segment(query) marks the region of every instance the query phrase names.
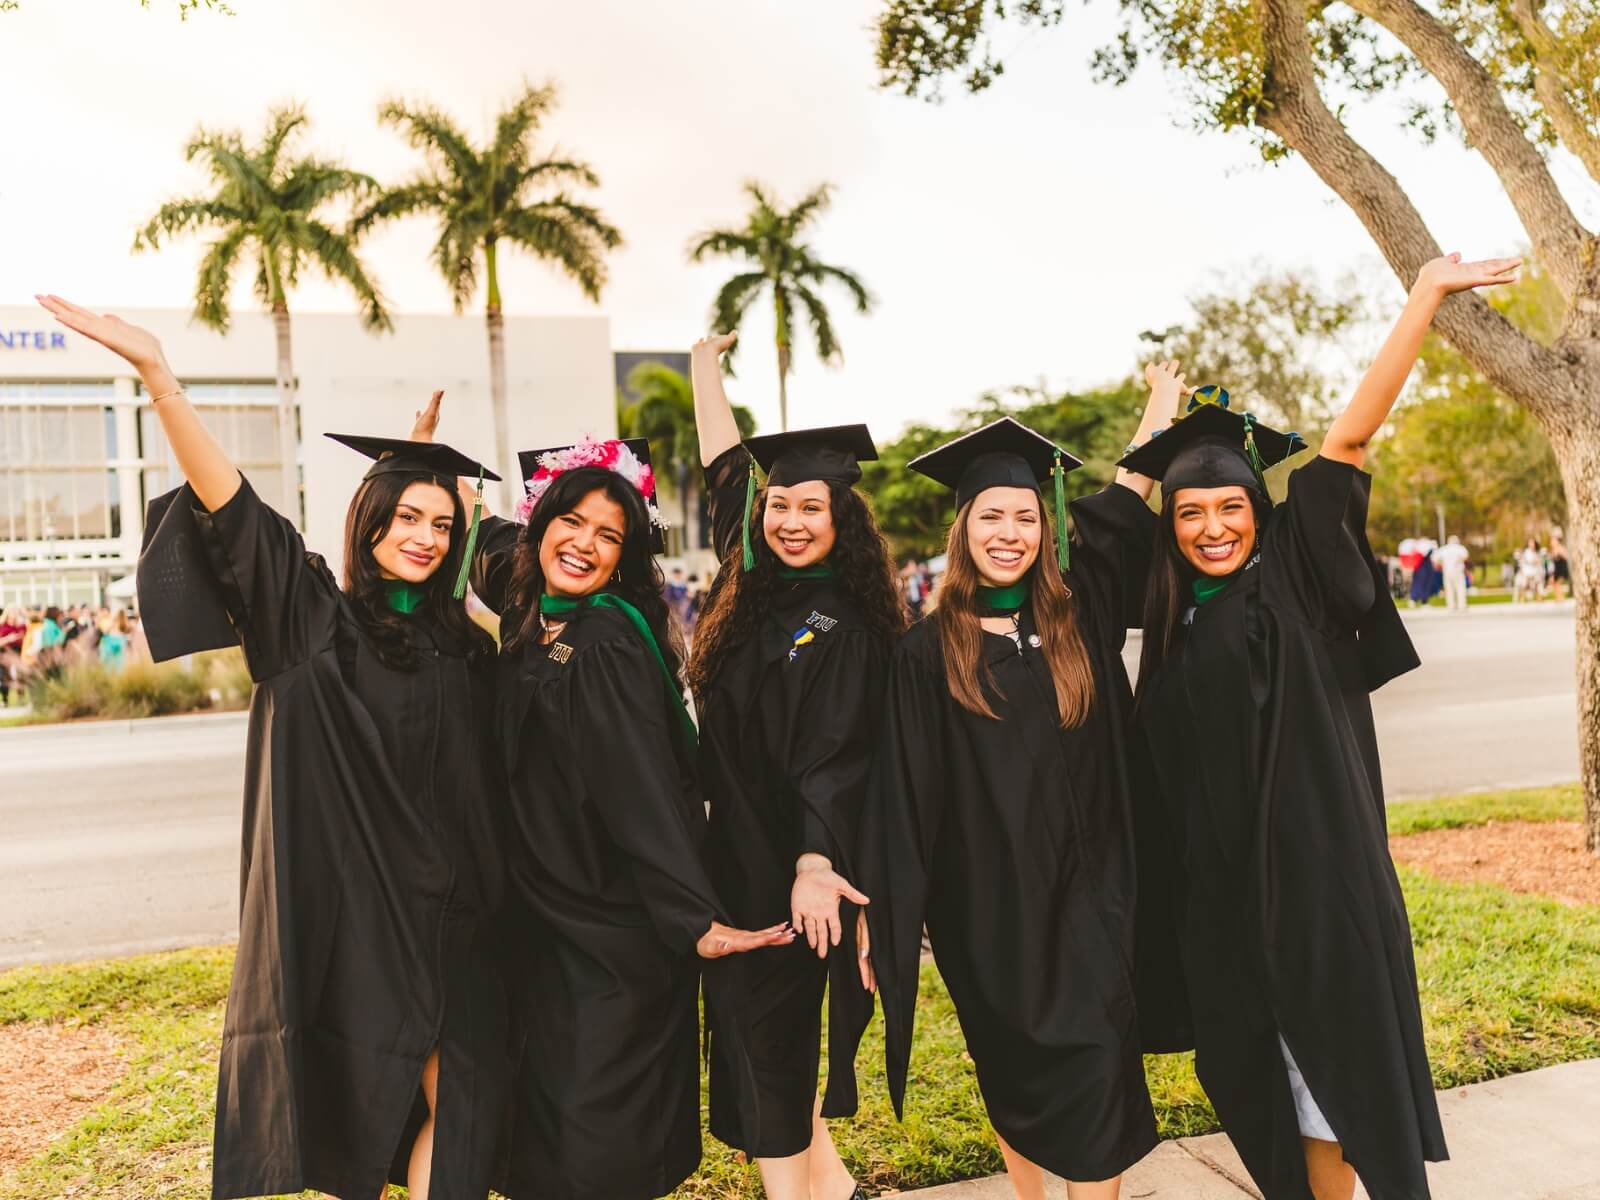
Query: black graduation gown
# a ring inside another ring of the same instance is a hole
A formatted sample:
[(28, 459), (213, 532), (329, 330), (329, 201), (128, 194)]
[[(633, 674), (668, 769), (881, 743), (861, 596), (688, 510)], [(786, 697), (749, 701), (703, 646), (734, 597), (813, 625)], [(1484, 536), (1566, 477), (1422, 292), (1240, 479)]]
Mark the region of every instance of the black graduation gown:
[[(523, 927), (522, 944), (511, 949), (522, 971), (512, 1000), (524, 1050), (513, 1088), (509, 1161), (498, 1189), (514, 1200), (638, 1200), (667, 1194), (695, 1170), (700, 1160), (697, 942), (720, 912), (704, 866), (705, 811), (694, 777), (693, 749), (683, 746), (658, 664), (632, 624), (614, 609), (574, 611), (557, 641), (502, 654), (498, 673), (496, 726), (512, 786), (507, 874)], [(515, 525), (497, 521), (486, 530), (485, 602), (492, 608), (504, 597), (490, 581), (506, 579), (505, 561), (518, 535)], [(502, 629), (512, 630), (523, 614), (506, 611)]]
[(502, 892), (499, 815), (504, 793), (490, 731), (492, 659), (479, 666), (416, 615), (409, 626), (419, 652), (416, 671), (395, 671), (382, 664), (323, 559), (307, 552), (299, 533), (244, 482), (229, 503), (208, 514), (187, 487), (154, 501), (138, 575), (143, 614), (153, 653), (160, 659), (218, 645), (223, 629), (235, 629), (256, 685), (250, 710), (242, 848), (239, 940), (224, 1024), (216, 1109), (212, 1195), (221, 1198), (318, 1190), (351, 1200), (372, 1200), (389, 1178), (399, 1183), (425, 1109), (419, 1087), (424, 1061), (437, 1045), (441, 1056), (431, 1195), (482, 1200), (490, 1181), (510, 1071), (505, 988), (494, 968), (488, 923)]
[[(699, 703), (701, 778), (709, 807), (711, 878), (735, 925), (753, 930), (788, 921), (796, 858), (807, 851), (826, 855), (838, 873), (853, 881), (856, 837), (893, 639), (865, 630), (848, 593), (836, 580), (793, 581), (779, 594), (757, 637), (729, 649)], [(757, 1157), (786, 1157), (805, 1151), (811, 1140), (825, 988), (831, 989), (832, 1029), (845, 1029), (870, 1015), (871, 997), (860, 986), (855, 950), (855, 907), (841, 902), (844, 937), (823, 961), (803, 939), (709, 963), (706, 969), (710, 1055), (710, 1129), (716, 1137)], [(724, 560), (740, 541), (749, 454), (738, 445), (717, 459), (707, 471), (709, 505), (717, 551)], [(851, 1039), (843, 1034), (830, 1040), (831, 1067), (824, 1116), (848, 1116), (856, 1110)]]
[[(922, 929), (925, 921), (935, 960), (955, 1005), (991, 1121), (1008, 1143), (1031, 1160), (1065, 1178), (1088, 1182), (1117, 1175), (1155, 1146), (1157, 1133), (1143, 1071), (1133, 976), (1135, 905), (1134, 810), (1124, 743), (1131, 693), (1119, 652), (1148, 567), (1155, 518), (1136, 492), (1115, 484), (1071, 504), (1076, 530), (1070, 584), (1096, 685), (1096, 705), (1085, 725), (1062, 731), (1048, 666), (1029, 640), (1035, 631), (1026, 609), (1021, 619), (1022, 650), (1007, 636), (985, 633), (983, 650), (994, 684), (985, 691), (999, 721), (961, 708), (948, 691), (936, 625), (930, 618), (912, 627), (895, 652), (885, 703), (886, 719), (862, 832), (863, 887), (885, 1020), (888, 1081), (897, 1113), (902, 1111), (916, 1001)], [(1055, 569), (1047, 546), (1037, 569)]]
[(1297, 1122), (1277, 1038), (1279, 1031), (1372, 1200), (1408, 1200), (1429, 1196), (1423, 1161), (1447, 1157), (1425, 1050), (1407, 913), (1387, 848), (1385, 814), (1369, 691), (1418, 662), (1370, 553), (1364, 530), (1371, 477), (1353, 466), (1320, 457), (1291, 474), (1287, 500), (1272, 512), (1261, 535), (1259, 556), (1179, 629), (1169, 658), (1140, 699), (1140, 720), (1178, 836), (1183, 865), (1179, 920), (1196, 1036), (1198, 1075), (1242, 1158), (1268, 1200), (1310, 1200)]

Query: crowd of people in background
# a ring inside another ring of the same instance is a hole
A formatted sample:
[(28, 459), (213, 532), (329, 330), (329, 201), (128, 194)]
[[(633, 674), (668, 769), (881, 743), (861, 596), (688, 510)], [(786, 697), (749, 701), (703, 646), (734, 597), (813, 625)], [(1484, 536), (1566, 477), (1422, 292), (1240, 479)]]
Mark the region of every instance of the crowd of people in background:
[(935, 581), (935, 575), (928, 562), (908, 557), (899, 573), (899, 581), (903, 597), (913, 620), (920, 619), (928, 608)]
[(686, 640), (691, 638), (707, 598), (707, 592), (699, 575), (687, 573), (682, 566), (670, 568), (663, 590), (663, 595)]
[[(1489, 561), (1477, 562), (1459, 536), (1451, 534), (1442, 545), (1429, 537), (1402, 539), (1394, 556), (1381, 556), (1393, 595), (1415, 607), (1428, 604), (1442, 592), (1448, 609), (1465, 610), (1470, 590), (1492, 586)], [(1562, 528), (1555, 526), (1545, 541), (1531, 535), (1523, 546), (1501, 558), (1495, 584), (1515, 602), (1567, 598), (1571, 571)]]
[(0, 706), (9, 706), (36, 678), (53, 676), (71, 664), (95, 660), (116, 671), (139, 654), (139, 618), (124, 608), (84, 605), (72, 606), (9, 606), (0, 612)]

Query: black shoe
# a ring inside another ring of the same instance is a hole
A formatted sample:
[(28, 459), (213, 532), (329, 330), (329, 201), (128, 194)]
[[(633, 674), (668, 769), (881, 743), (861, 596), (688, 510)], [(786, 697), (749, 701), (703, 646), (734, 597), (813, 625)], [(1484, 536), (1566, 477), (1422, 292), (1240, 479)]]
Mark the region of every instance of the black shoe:
[(850, 1195), (846, 1200), (868, 1200), (867, 1196), (858, 1183)]

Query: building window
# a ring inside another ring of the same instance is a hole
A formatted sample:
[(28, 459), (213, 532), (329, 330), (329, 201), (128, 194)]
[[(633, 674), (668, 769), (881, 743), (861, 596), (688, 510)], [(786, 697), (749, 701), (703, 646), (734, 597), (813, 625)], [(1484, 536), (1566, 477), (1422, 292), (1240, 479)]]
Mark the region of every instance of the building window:
[(106, 430), (114, 427), (110, 384), (10, 384), (0, 384), (0, 540), (48, 543), (117, 537), (121, 530), (115, 473), (110, 467)]
[[(207, 428), (264, 501), (280, 511), (290, 511), (282, 503), (281, 465), (276, 426), (276, 390), (271, 383), (188, 384), (186, 394)], [(143, 494), (146, 502), (183, 484), (184, 480), (153, 408), (145, 407), (140, 410), (141, 457), (144, 461)]]

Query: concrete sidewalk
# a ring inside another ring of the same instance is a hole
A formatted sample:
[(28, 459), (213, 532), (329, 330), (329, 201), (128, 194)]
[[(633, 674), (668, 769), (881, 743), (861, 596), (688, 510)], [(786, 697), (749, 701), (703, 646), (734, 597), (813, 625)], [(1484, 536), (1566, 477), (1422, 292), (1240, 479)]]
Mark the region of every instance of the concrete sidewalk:
[[(1433, 1200), (1600, 1200), (1600, 1058), (1551, 1068), (1439, 1093), (1439, 1102), (1452, 1160), (1428, 1166)], [(1125, 1175), (1121, 1195), (1126, 1200), (1261, 1200), (1226, 1136), (1217, 1135), (1164, 1143)], [(1013, 1192), (1004, 1176), (906, 1193), (921, 1200), (1012, 1200)], [(1065, 1196), (1065, 1185), (1056, 1184), (1051, 1199)], [(1366, 1200), (1366, 1192), (1358, 1187), (1357, 1200)]]

